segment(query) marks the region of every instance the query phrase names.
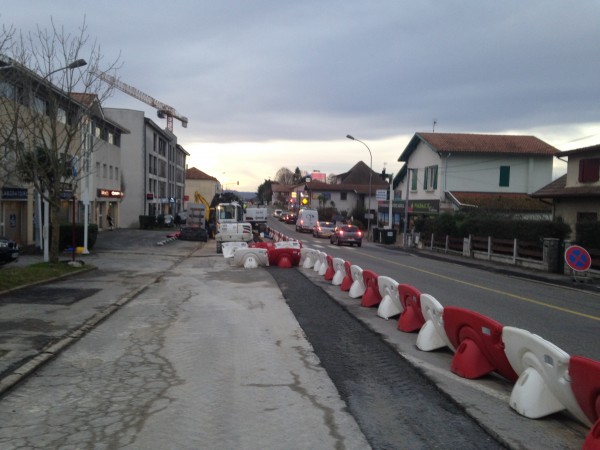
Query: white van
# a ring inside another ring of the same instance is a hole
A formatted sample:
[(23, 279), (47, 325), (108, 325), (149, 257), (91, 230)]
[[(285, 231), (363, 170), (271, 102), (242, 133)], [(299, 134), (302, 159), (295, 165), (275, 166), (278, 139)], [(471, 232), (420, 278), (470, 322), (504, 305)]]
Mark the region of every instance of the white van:
[(318, 214), (317, 210), (309, 209), (300, 209), (296, 222), (296, 231), (301, 232), (311, 232), (318, 221)]

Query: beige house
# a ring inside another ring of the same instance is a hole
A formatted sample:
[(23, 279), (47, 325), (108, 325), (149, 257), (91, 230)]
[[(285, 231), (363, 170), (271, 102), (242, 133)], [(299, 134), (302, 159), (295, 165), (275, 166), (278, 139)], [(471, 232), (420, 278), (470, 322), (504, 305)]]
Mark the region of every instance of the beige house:
[(201, 196), (209, 205), (216, 194), (222, 191), (220, 182), (214, 177), (205, 173), (194, 167), (186, 169), (184, 205), (184, 209), (188, 209), (187, 207), (188, 203), (201, 203), (199, 196)]
[(600, 145), (596, 145), (569, 151), (562, 152), (557, 156), (568, 159), (567, 173), (541, 189), (532, 194), (532, 197), (552, 202), (554, 219), (560, 217), (571, 227), (572, 233), (574, 239), (577, 224), (586, 221), (598, 221), (600, 214)]

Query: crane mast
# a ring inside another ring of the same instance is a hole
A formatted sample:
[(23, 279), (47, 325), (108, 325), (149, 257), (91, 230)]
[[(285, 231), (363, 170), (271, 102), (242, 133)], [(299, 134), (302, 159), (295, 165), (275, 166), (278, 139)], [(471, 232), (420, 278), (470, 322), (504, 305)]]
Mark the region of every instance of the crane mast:
[(130, 85), (119, 80), (113, 76), (112, 76), (97, 69), (93, 71), (100, 79), (117, 88), (123, 92), (157, 109), (157, 114), (159, 118), (167, 118), (167, 129), (172, 132), (173, 130), (173, 117), (181, 121), (183, 127), (187, 129), (188, 118), (179, 114), (174, 108), (161, 102), (149, 95)]

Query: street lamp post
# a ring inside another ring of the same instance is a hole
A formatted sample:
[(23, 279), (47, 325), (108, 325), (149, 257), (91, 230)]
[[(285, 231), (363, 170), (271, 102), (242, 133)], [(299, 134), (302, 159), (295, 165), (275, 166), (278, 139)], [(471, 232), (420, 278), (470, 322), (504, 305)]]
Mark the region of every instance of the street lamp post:
[[(47, 199), (43, 199), (44, 207), (44, 215), (43, 232), (41, 233), (43, 241), (44, 262), (49, 262), (49, 235), (48, 237), (49, 229), (49, 204)], [(57, 72), (64, 70), (70, 70), (87, 65), (87, 62), (83, 59), (78, 59), (63, 67), (54, 70), (48, 73), (42, 77), (42, 81), (46, 81), (51, 75)], [(87, 237), (87, 231), (84, 226), (84, 233)], [(87, 221), (87, 215), (86, 218)]]
[(370, 149), (367, 144), (360, 140), (355, 138), (348, 134), (346, 137), (349, 139), (357, 141), (361, 143), (366, 147), (369, 152), (370, 158), (370, 164), (369, 169), (370, 167), (369, 178), (369, 187), (368, 210), (368, 214), (367, 219), (368, 223), (367, 226), (368, 236), (370, 236), (370, 229), (371, 207), (371, 197), (372, 175), (372, 154)]

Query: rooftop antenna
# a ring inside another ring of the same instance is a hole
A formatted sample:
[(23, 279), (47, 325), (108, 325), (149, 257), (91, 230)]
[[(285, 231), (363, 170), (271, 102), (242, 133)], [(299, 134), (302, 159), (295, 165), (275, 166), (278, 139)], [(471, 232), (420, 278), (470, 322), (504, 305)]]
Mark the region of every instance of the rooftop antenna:
[(432, 132), (436, 133), (435, 132), (435, 127), (437, 123), (437, 120), (434, 119), (433, 121), (433, 125)]

